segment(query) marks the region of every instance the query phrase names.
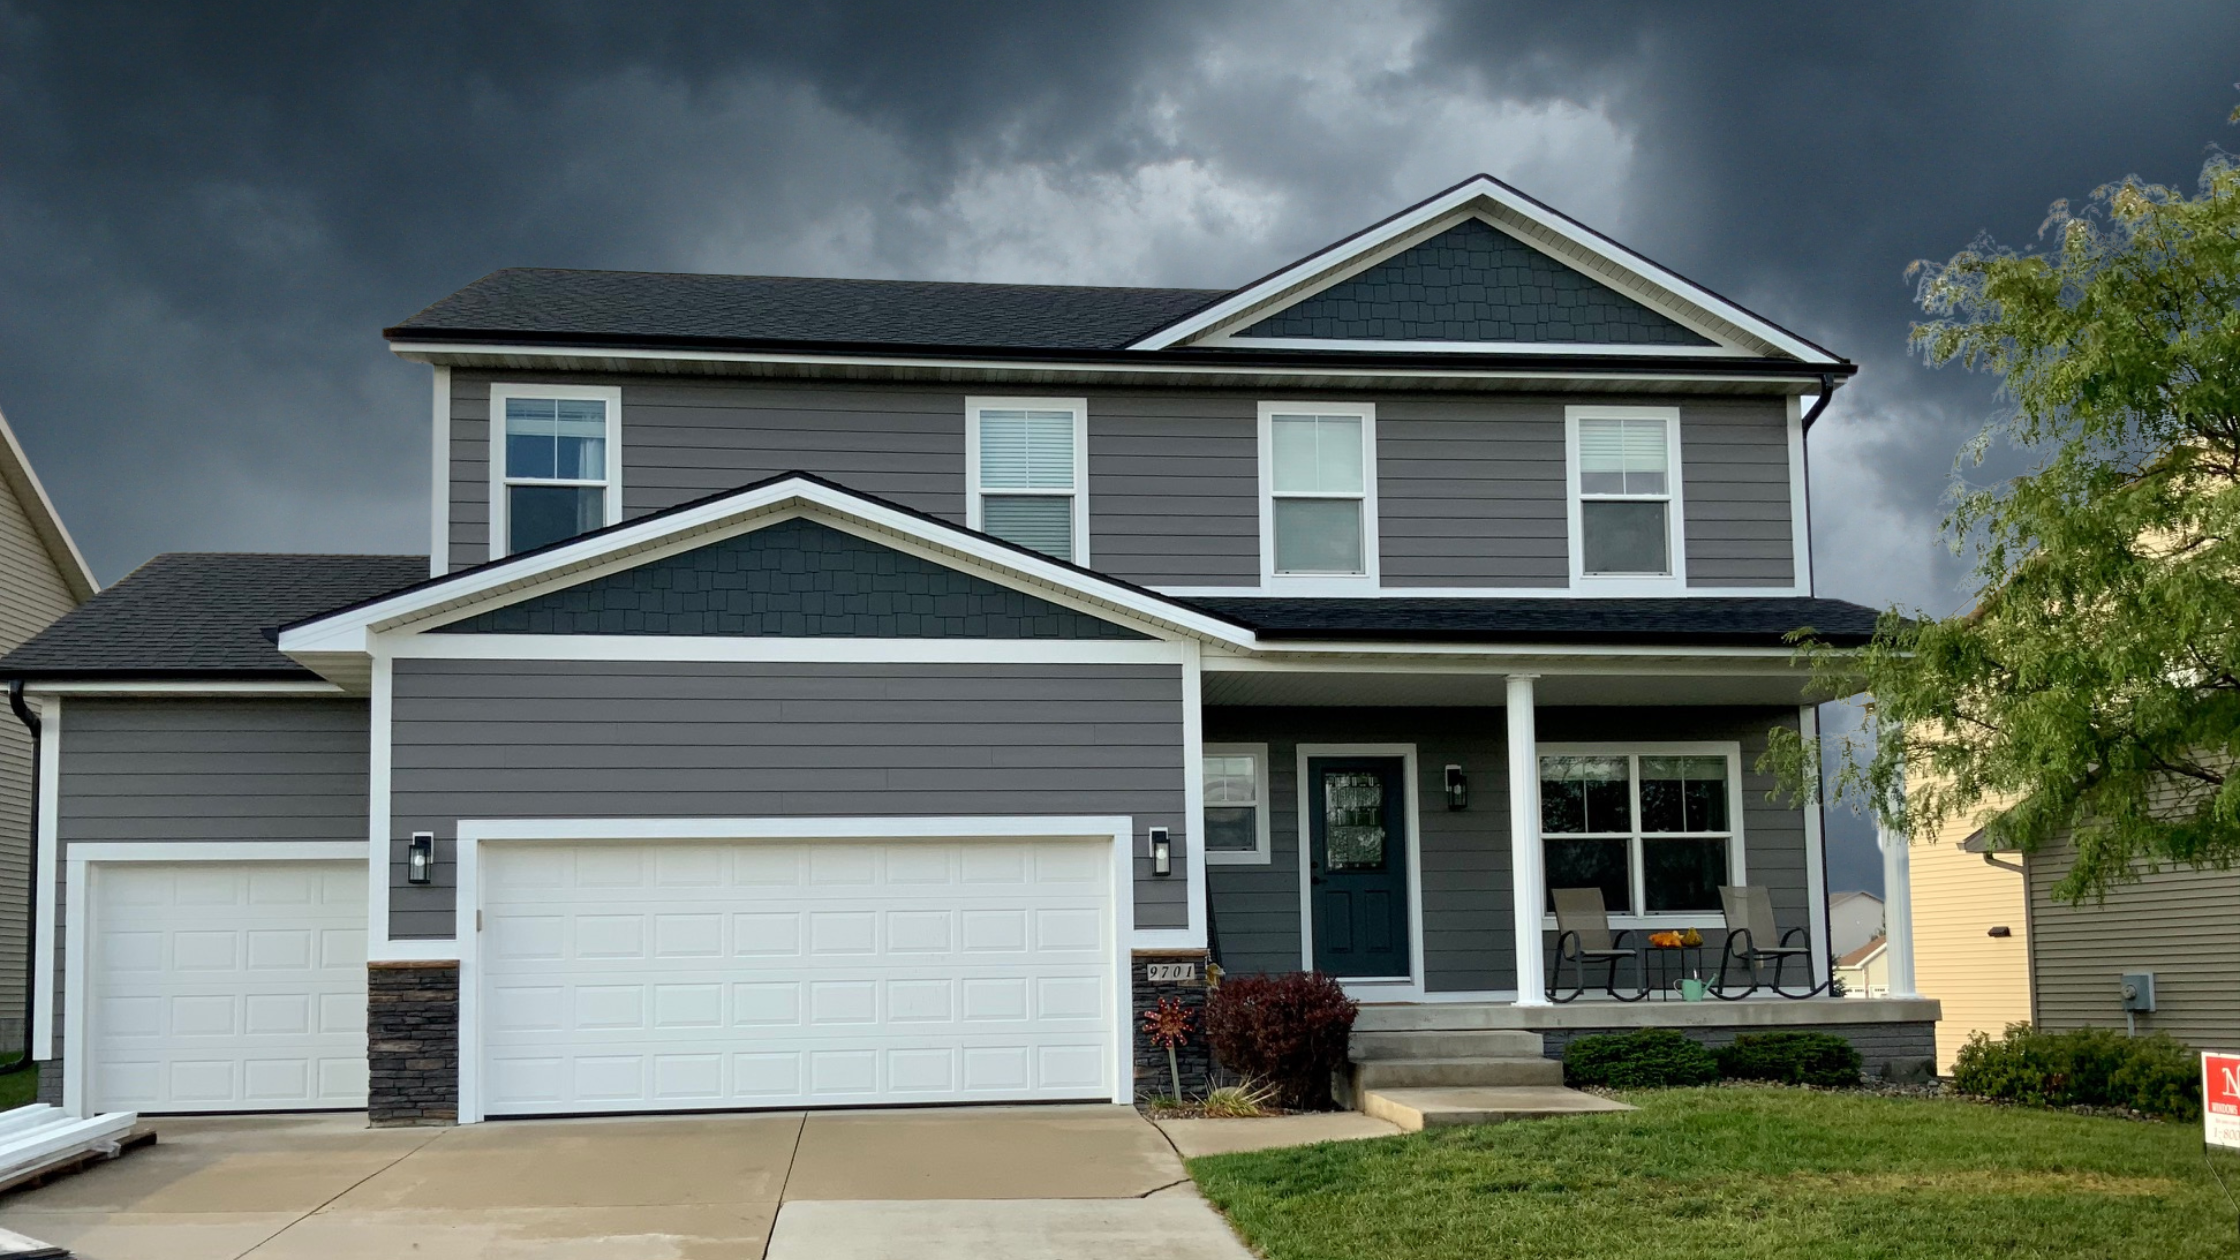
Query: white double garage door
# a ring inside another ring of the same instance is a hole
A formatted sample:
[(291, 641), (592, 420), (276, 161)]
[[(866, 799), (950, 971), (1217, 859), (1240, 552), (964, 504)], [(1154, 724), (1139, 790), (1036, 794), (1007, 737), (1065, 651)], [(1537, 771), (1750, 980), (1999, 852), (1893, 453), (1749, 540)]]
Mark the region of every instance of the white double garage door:
[[(905, 841), (488, 843), (479, 862), (481, 929), (469, 954), (461, 1005), (464, 1116), (1113, 1098), (1119, 1092), (1124, 1025), (1111, 840), (910, 840)], [(95, 1105), (157, 1111), (361, 1107), (365, 1097), (364, 867), (351, 863), (247, 863), (114, 867), (96, 881), (91, 1044)]]

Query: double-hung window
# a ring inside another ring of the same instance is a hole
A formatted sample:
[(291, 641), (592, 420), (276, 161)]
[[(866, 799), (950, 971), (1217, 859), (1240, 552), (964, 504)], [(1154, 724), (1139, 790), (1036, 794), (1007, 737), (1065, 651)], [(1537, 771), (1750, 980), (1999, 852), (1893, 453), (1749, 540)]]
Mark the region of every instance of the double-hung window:
[(1739, 749), (1734, 746), (1643, 746), (1631, 748), (1544, 747), (1540, 760), (1541, 832), (1548, 889), (1596, 887), (1613, 915), (1690, 916), (1719, 911), (1719, 886), (1743, 883), (1742, 838), (1739, 826)]
[(620, 446), (616, 438), (620, 408), (619, 388), (497, 385), (492, 387), (492, 558), (529, 551), (620, 521)]
[(1680, 574), (1678, 413), (1668, 408), (1573, 408), (1568, 416), (1572, 478), (1572, 545), (1576, 577), (1592, 580), (1625, 579), (1655, 583), (1672, 583)]
[(1362, 405), (1288, 403), (1261, 404), (1264, 575), (1272, 586), (1333, 579), (1374, 581), (1377, 555), (1374, 412)]
[(1086, 401), (1081, 399), (1011, 399), (975, 398), (967, 401), (968, 525), (993, 536), (1076, 564), (1087, 564)]
[(1271, 860), (1267, 745), (1208, 745), (1203, 754), (1204, 851), (1207, 862), (1214, 864), (1268, 864)]

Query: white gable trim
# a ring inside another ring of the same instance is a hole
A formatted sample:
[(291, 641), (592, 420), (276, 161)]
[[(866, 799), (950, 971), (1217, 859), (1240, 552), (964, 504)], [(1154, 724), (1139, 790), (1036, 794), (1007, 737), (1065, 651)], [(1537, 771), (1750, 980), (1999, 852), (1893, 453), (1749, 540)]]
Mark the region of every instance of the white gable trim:
[(1171, 636), (1178, 634), (1248, 647), (1254, 638), (1249, 631), (1150, 593), (1094, 577), (965, 531), (899, 511), (805, 478), (786, 479), (593, 536), (515, 561), (490, 565), (291, 628), (281, 635), (279, 649), (292, 656), (367, 655), (378, 632), (428, 629), (556, 587), (572, 585), (801, 515), (938, 563), (970, 571), (1069, 608), (1123, 623), (1139, 622)]
[(4, 417), (0, 414), (0, 484), (13, 492), (34, 534), (74, 604), (83, 603), (101, 589)]
[[(1639, 255), (1488, 176), (1478, 175), (1349, 239), (1334, 244), (1130, 346), (1134, 350), (1164, 350), (1187, 344), (1206, 344), (1250, 320), (1255, 321), (1284, 300), (1302, 298), (1472, 214), (1582, 270), (1725, 345), (1709, 354), (1697, 347), (1690, 358), (1764, 353), (1752, 347), (1734, 348), (1735, 334), (1763, 343), (1770, 351), (1816, 365), (1841, 363), (1829, 353)], [(1369, 349), (1387, 352), (1460, 349), (1459, 343), (1337, 342), (1314, 340), (1314, 349)], [(1481, 354), (1506, 350), (1550, 354), (1548, 345), (1500, 346), (1469, 342), (1468, 349)], [(1635, 355), (1645, 347), (1599, 345), (1586, 353)], [(1263, 346), (1263, 338), (1226, 344)], [(1647, 352), (1670, 355), (1672, 347)], [(1553, 353), (1584, 353), (1568, 348)]]

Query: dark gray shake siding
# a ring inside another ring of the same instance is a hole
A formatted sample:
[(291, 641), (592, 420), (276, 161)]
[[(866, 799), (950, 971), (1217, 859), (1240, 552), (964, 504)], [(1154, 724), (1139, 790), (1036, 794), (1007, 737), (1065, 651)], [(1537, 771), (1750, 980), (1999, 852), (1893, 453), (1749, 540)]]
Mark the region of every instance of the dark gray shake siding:
[[(1186, 880), (1149, 874), (1147, 828), (1164, 825), (1186, 847), (1180, 666), (467, 662), (414, 660), (395, 664), (393, 710), (391, 931), (399, 937), (449, 937), (453, 930), (455, 833), (459, 819), (1039, 815), (1130, 815), (1136, 826), (1136, 926), (1184, 927)], [(438, 835), (436, 883), (415, 888), (404, 883), (404, 842), (417, 829)]]
[[(805, 470), (959, 524), (964, 520), (965, 391), (913, 386), (554, 374), (498, 374), (460, 369), (451, 376), (450, 564), (459, 569), (488, 559), (489, 394), (492, 381), (576, 382), (623, 387), (624, 509), (631, 518), (792, 470)], [(1566, 399), (1376, 394), (1379, 434), (1380, 560), (1384, 584), (1405, 587), (1563, 587), (1568, 575), (1563, 420)], [(1259, 580), (1257, 412), (1261, 394), (1175, 391), (1106, 394), (1053, 384), (1046, 392), (1088, 396), (1092, 565), (1119, 578), (1158, 586), (1252, 586)], [(1693, 585), (1788, 585), (1792, 568), (1785, 402), (1777, 397), (1682, 401), (1688, 566)], [(1628, 397), (1627, 406), (1664, 401)]]
[[(1331, 709), (1209, 708), (1204, 718), (1207, 743), (1268, 743), (1270, 750), (1272, 864), (1208, 866), (1209, 889), (1225, 968), (1237, 973), (1296, 971), (1301, 961), (1297, 755), (1298, 744), (1416, 744), (1426, 983), (1430, 991), (1505, 990), (1515, 987), (1504, 712), (1499, 709)], [(1737, 740), (1741, 746), (1747, 880), (1769, 889), (1781, 927), (1808, 926), (1808, 886), (1802, 811), (1766, 801), (1773, 780), (1752, 769), (1771, 727), (1795, 728), (1795, 709), (1577, 708), (1540, 710), (1537, 735), (1543, 743)], [(1468, 809), (1452, 812), (1444, 801), (1443, 776), (1447, 764), (1460, 764), (1470, 784)]]
[(1789, 455), (1785, 399), (1694, 400), (1683, 405), (1683, 489), (1689, 586), (1788, 586), (1795, 581)]
[[(69, 697), (64, 704), (56, 824), (64, 858), (72, 844), (95, 842), (223, 842), (250, 845), (264, 842), (363, 841), (367, 835), (368, 707), (360, 700), (110, 700)], [(56, 923), (56, 1042), (59, 1054), (63, 1014), (62, 943), (74, 907), (67, 905), (67, 888), (58, 883)]]

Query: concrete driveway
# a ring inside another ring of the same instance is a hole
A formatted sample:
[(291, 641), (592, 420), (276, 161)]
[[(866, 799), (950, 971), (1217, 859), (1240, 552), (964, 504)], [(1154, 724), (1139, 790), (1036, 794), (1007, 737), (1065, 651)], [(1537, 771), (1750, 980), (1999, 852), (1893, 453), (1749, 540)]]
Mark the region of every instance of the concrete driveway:
[(95, 1260), (256, 1260), (491, 1257), (791, 1260), (907, 1255), (926, 1260), (1093, 1256), (1100, 1260), (1240, 1260), (1248, 1254), (1193, 1190), (1169, 1141), (1128, 1107), (1065, 1106), (498, 1122), (452, 1129), (367, 1129), (362, 1115), (157, 1119), (158, 1144), (52, 1185), (0, 1198), (0, 1225)]

